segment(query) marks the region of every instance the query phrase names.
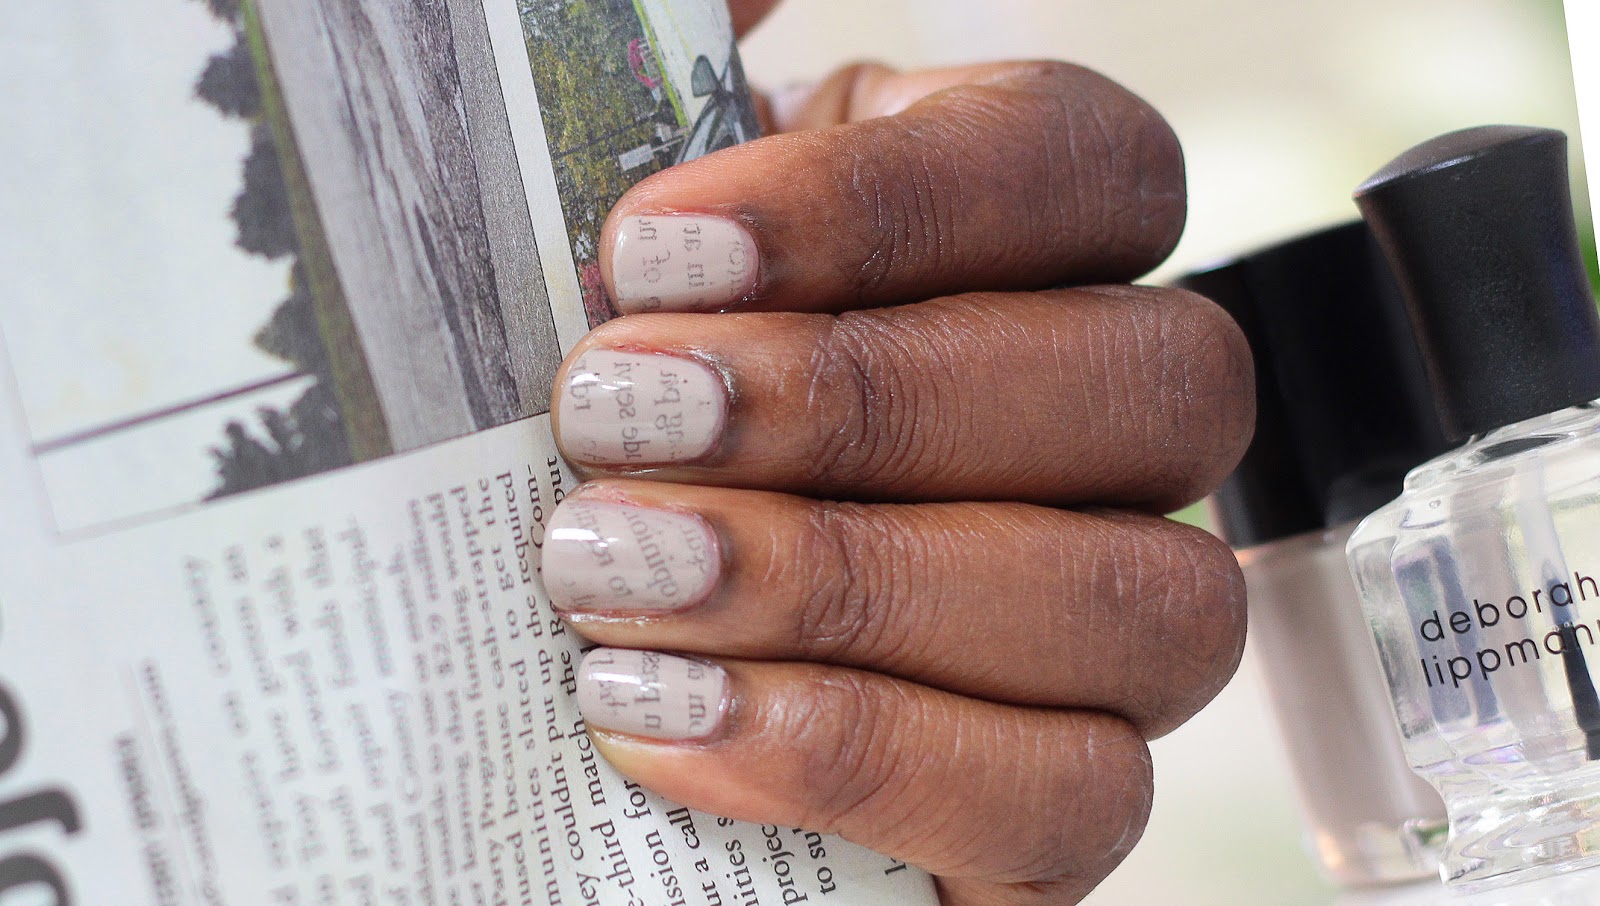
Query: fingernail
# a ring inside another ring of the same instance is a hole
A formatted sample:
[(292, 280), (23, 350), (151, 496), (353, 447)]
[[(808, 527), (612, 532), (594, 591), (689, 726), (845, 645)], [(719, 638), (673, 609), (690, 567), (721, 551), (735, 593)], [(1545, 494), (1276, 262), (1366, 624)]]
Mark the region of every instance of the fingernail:
[(685, 741), (705, 738), (716, 731), (727, 708), (728, 677), (718, 665), (655, 652), (602, 648), (586, 654), (580, 669), (577, 696), (579, 707), (586, 721), (595, 728), (655, 739)]
[(625, 314), (658, 311), (702, 311), (720, 309), (744, 297), (756, 284), (758, 253), (754, 240), (741, 225), (730, 219), (705, 215), (674, 214), (623, 218), (616, 230), (611, 265), (617, 308)]
[(719, 578), (715, 535), (705, 521), (697, 516), (627, 505), (595, 502), (569, 498), (554, 511), (548, 524), (543, 555), (543, 576), (551, 601), (558, 610), (583, 613), (625, 612), (643, 614), (675, 612), (702, 602)]
[(704, 456), (716, 446), (723, 425), (727, 403), (722, 381), (710, 368), (693, 360), (660, 354), (640, 354), (597, 348), (583, 354), (569, 369), (559, 403), (559, 434), (564, 451), (571, 457), (587, 464), (641, 466), (686, 462)]

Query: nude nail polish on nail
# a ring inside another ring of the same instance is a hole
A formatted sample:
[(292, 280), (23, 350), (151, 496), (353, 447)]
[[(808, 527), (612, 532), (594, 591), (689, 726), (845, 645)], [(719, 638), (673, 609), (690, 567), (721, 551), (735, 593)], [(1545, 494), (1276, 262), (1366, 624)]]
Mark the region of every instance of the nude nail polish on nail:
[(611, 263), (617, 308), (625, 314), (659, 311), (707, 311), (725, 307), (752, 291), (757, 273), (757, 249), (754, 240), (741, 225), (730, 219), (705, 215), (675, 214), (624, 218), (616, 231)]
[(556, 509), (548, 524), (543, 552), (543, 578), (553, 605), (560, 611), (583, 613), (624, 613), (642, 615), (673, 612), (701, 603), (719, 578), (715, 535), (703, 519), (696, 516), (634, 506), (569, 498)]
[(595, 728), (656, 739), (688, 741), (705, 738), (716, 731), (727, 708), (728, 679), (725, 671), (718, 665), (655, 652), (601, 648), (588, 653), (580, 666), (577, 699), (585, 720)]
[(559, 436), (564, 451), (575, 460), (596, 465), (648, 466), (692, 461), (712, 451), (720, 437), (728, 399), (720, 377), (705, 365), (690, 359), (660, 354), (640, 354), (597, 348), (582, 355), (569, 369), (558, 404)]

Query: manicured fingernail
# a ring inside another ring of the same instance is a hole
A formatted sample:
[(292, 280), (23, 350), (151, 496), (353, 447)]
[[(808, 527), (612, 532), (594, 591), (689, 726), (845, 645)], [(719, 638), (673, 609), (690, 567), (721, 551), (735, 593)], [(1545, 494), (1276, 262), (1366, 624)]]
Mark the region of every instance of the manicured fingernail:
[(611, 265), (617, 308), (625, 314), (655, 311), (703, 311), (719, 309), (739, 300), (753, 289), (757, 273), (757, 250), (754, 240), (742, 226), (733, 220), (707, 215), (676, 214), (622, 218), (616, 230)]
[(543, 553), (543, 576), (551, 601), (558, 610), (582, 613), (625, 613), (635, 615), (678, 611), (702, 602), (718, 579), (717, 545), (709, 525), (697, 516), (627, 505), (595, 502), (569, 498), (554, 511), (548, 524)]
[(580, 711), (591, 727), (661, 740), (697, 740), (716, 732), (729, 703), (727, 673), (718, 665), (654, 652), (601, 648), (586, 654), (580, 669), (577, 696)]
[(659, 354), (642, 354), (595, 348), (579, 357), (568, 370), (558, 407), (560, 439), (565, 452), (572, 458), (588, 464), (642, 467), (695, 460), (711, 452), (719, 440), (727, 407), (727, 395), (720, 377), (708, 367), (694, 360)]

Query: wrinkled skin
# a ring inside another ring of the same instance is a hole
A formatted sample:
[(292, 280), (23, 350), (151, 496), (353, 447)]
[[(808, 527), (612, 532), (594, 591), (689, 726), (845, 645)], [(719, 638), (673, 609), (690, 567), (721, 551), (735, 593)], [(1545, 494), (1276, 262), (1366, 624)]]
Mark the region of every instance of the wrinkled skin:
[[(733, 399), (716, 449), (696, 460), (639, 470), (579, 462), (588, 483), (573, 496), (696, 515), (715, 531), (723, 562), (714, 589), (694, 606), (645, 619), (582, 620), (576, 628), (601, 645), (691, 654), (727, 668), (734, 705), (715, 737), (685, 743), (592, 729), (604, 752), (623, 772), (675, 801), (733, 818), (833, 832), (931, 871), (948, 906), (1076, 903), (1118, 863), (1140, 837), (1152, 799), (1148, 741), (1181, 725), (1220, 690), (1235, 670), (1245, 637), (1244, 589), (1233, 555), (1210, 535), (1159, 517), (1211, 491), (1241, 457), (1253, 427), (1251, 356), (1234, 324), (1208, 300), (1176, 290), (1125, 285), (1161, 262), (1179, 239), (1186, 212), (1182, 150), (1168, 125), (1142, 101), (1097, 74), (1062, 63), (1025, 62), (903, 73), (868, 64), (844, 69), (813, 88), (760, 102), (771, 136), (658, 174), (627, 195), (612, 213), (602, 257), (607, 270), (625, 217), (698, 212), (737, 220), (759, 246), (759, 280), (716, 312), (637, 314), (597, 328), (568, 362), (597, 347), (696, 356), (726, 377)], [(774, 3), (734, 2), (736, 26), (748, 30)]]

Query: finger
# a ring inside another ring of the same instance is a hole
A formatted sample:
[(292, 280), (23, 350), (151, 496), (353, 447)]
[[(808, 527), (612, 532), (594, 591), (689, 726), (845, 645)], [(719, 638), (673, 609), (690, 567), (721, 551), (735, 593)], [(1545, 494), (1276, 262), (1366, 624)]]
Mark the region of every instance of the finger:
[(1124, 287), (1013, 295), (976, 294), (912, 306), (838, 316), (773, 314), (639, 316), (610, 322), (582, 341), (557, 375), (556, 436), (567, 458), (594, 474), (648, 473), (661, 480), (776, 490), (828, 498), (903, 500), (1012, 500), (1050, 504), (1097, 503), (1170, 511), (1203, 495), (1231, 470), (1248, 442), (1254, 413), (1249, 351), (1232, 320), (1209, 301), (1182, 291)]
[(1181, 725), (1216, 695), (1232, 675), (1242, 653), (1245, 631), (1244, 590), (1236, 559), (1225, 545), (1198, 529), (1154, 517), (1112, 513), (1082, 514), (1015, 504), (950, 504), (883, 506), (826, 503), (778, 494), (632, 482), (588, 484), (564, 500), (548, 522), (542, 572), (552, 602), (586, 637), (603, 645), (766, 660), (819, 662), (870, 669), (955, 693), (1018, 704), (1098, 709), (1118, 714), (1153, 739)]
[(601, 261), (608, 288), (621, 311), (745, 309), (749, 310), (834, 311), (891, 304), (978, 289), (1035, 289), (1067, 283), (1120, 282), (1143, 274), (1166, 257), (1182, 232), (1185, 210), (1182, 152), (1169, 126), (1146, 103), (1095, 73), (1063, 63), (1000, 64), (959, 71), (966, 83), (950, 88), (954, 73), (895, 75), (880, 69), (861, 69), (799, 106), (798, 124), (807, 125), (878, 111), (899, 112), (825, 129), (778, 135), (669, 169), (637, 185), (613, 210), (602, 236)]
[(677, 803), (730, 818), (836, 834), (944, 877), (958, 893), (946, 906), (991, 902), (1058, 903), (1086, 893), (1133, 846), (1147, 818), (1151, 793), (1150, 761), (1144, 742), (1129, 724), (1103, 713), (1023, 708), (964, 698), (871, 673), (809, 665), (702, 661), (639, 651), (602, 648), (588, 654), (580, 671), (578, 702), (602, 752), (623, 773)]
[(778, 4), (780, 0), (729, 0), (729, 7), (735, 35), (742, 38), (765, 18)]

